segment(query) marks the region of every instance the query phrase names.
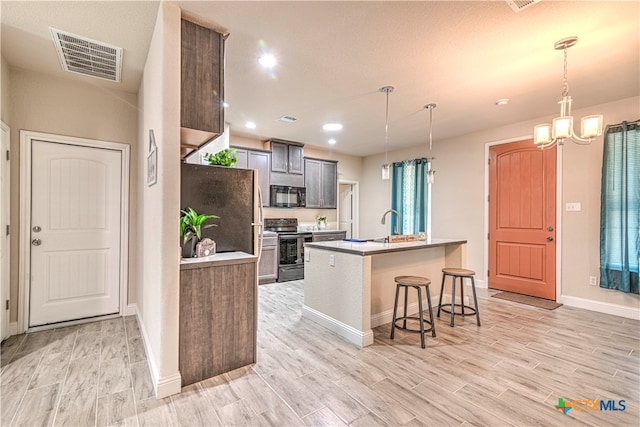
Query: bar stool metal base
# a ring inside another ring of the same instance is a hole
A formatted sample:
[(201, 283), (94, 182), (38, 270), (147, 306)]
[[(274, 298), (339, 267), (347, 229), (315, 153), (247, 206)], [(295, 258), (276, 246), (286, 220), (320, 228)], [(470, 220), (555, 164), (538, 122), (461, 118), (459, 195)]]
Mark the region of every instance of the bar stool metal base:
[[(475, 316), (476, 320), (477, 326), (481, 326), (474, 278), (475, 272), (471, 270), (456, 268), (443, 268), (443, 274), (437, 313), (437, 317), (440, 318), (440, 310), (450, 315), (450, 326), (454, 327), (454, 319), (456, 315), (463, 317), (468, 316)], [(464, 279), (467, 278), (471, 280), (471, 285), (475, 307), (464, 304)], [(448, 275), (452, 278), (451, 293), (451, 304), (442, 305), (442, 299), (444, 291), (445, 280)], [(455, 295), (456, 279), (460, 278), (460, 303), (455, 303)]]
[[(405, 332), (420, 334), (421, 342), (421, 347), (425, 349), (425, 341), (424, 337), (426, 332), (431, 332), (433, 337), (436, 337), (435, 325), (434, 321), (429, 288), (430, 280), (422, 277), (414, 276), (400, 276), (395, 278), (396, 284), (396, 291), (391, 330), (390, 339), (394, 339), (395, 328)], [(409, 287), (416, 289), (418, 296), (418, 306), (419, 312), (417, 316), (409, 316), (407, 313), (407, 300)], [(400, 287), (405, 289), (404, 302), (404, 315), (397, 318), (397, 312)], [(426, 292), (429, 314), (429, 320), (424, 318), (422, 302), (422, 286), (426, 287)], [(407, 328), (407, 320), (413, 320), (419, 322), (420, 329)], [(402, 322), (402, 327), (397, 323)], [(426, 329), (425, 325), (429, 326)]]

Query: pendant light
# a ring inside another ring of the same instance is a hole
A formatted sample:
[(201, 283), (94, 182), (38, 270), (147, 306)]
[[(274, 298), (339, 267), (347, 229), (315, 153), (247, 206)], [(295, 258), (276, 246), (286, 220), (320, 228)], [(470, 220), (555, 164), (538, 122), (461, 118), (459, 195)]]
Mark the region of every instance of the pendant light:
[(593, 115), (582, 118), (581, 123), (581, 137), (576, 135), (573, 128), (573, 117), (571, 114), (571, 109), (572, 99), (568, 92), (567, 69), (567, 49), (577, 44), (578, 38), (574, 36), (557, 41), (554, 45), (555, 50), (564, 50), (564, 65), (563, 84), (560, 102), (560, 116), (552, 120), (552, 125), (548, 124), (542, 124), (534, 127), (534, 142), (538, 147), (542, 149), (551, 147), (555, 145), (563, 145), (565, 139), (569, 139), (578, 144), (587, 145), (597, 136), (602, 135), (603, 119), (603, 115)]
[(386, 99), (385, 122), (385, 142), (384, 140), (385, 148), (385, 161), (381, 168), (381, 172), (382, 180), (390, 180), (390, 168), (391, 166), (388, 162), (388, 128), (389, 106), (389, 94), (394, 91), (394, 86), (385, 86), (381, 88), (380, 87), (379, 92), (386, 94)]
[(432, 160), (435, 160), (435, 157), (432, 157), (432, 119), (433, 109), (435, 109), (437, 105), (435, 103), (431, 103), (424, 106), (425, 109), (429, 110), (429, 157), (427, 157), (429, 168), (427, 175), (427, 180), (428, 184), (433, 184), (435, 177), (435, 171), (432, 167)]

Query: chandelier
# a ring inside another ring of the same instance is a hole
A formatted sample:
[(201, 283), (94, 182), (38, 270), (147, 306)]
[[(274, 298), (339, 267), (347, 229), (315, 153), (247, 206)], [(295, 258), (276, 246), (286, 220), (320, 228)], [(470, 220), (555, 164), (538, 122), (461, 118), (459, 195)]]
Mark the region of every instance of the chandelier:
[(378, 91), (386, 94), (386, 101), (385, 124), (385, 138), (384, 142), (385, 146), (385, 161), (382, 166), (381, 172), (382, 180), (390, 180), (390, 166), (391, 166), (388, 162), (388, 136), (389, 98), (389, 94), (394, 91), (394, 86), (385, 86), (381, 88)]
[(427, 157), (429, 168), (427, 175), (427, 180), (428, 184), (433, 184), (435, 177), (435, 169), (434, 171), (430, 162), (436, 158), (431, 155), (432, 149), (432, 119), (433, 109), (435, 109), (437, 105), (435, 103), (431, 103), (424, 106), (425, 109), (429, 110), (429, 157)]
[(573, 36), (557, 41), (554, 45), (555, 50), (564, 50), (564, 66), (563, 85), (561, 94), (561, 98), (558, 102), (560, 105), (560, 116), (552, 120), (552, 125), (548, 124), (541, 124), (534, 127), (534, 142), (538, 147), (542, 149), (551, 147), (555, 145), (563, 145), (565, 139), (570, 139), (575, 143), (585, 145), (589, 144), (594, 138), (602, 134), (603, 120), (603, 115), (594, 115), (583, 117), (581, 121), (581, 136), (576, 135), (573, 128), (573, 117), (571, 114), (571, 107), (572, 99), (569, 95), (567, 76), (567, 52), (568, 48), (573, 46), (579, 41), (577, 37)]

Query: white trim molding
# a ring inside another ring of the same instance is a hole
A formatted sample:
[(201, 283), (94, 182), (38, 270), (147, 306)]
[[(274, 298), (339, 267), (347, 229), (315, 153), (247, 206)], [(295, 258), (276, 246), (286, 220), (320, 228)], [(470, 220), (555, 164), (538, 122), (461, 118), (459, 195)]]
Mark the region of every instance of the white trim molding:
[(593, 311), (627, 318), (636, 320), (640, 320), (640, 308), (632, 307), (609, 303), (591, 300), (572, 296), (562, 295), (558, 298), (558, 302), (570, 307), (580, 308)]
[(58, 135), (24, 130), (20, 130), (20, 188), (19, 207), (20, 211), (19, 246), (19, 277), (18, 281), (19, 291), (18, 333), (26, 332), (29, 328), (30, 273), (31, 199), (31, 151), (32, 141), (36, 140), (94, 148), (109, 149), (121, 152), (121, 209), (120, 213), (121, 225), (121, 232), (120, 241), (121, 245), (120, 262), (120, 302), (119, 315), (124, 315), (127, 304), (128, 286), (129, 210), (129, 179), (130, 149), (129, 145), (122, 143)]
[(126, 306), (122, 316), (130, 316), (137, 315), (137, 305), (134, 303), (126, 305)]
[(139, 311), (136, 305), (132, 305), (129, 307), (134, 307), (136, 318), (141, 334), (146, 354), (148, 367), (150, 372), (155, 393), (156, 399), (161, 399), (181, 392), (181, 385), (182, 387), (180, 371), (170, 375), (165, 377), (161, 377), (155, 363), (155, 359), (150, 345), (150, 341)]
[(370, 329), (364, 333), (327, 315), (305, 305), (302, 306), (302, 316), (307, 318), (321, 325), (358, 346), (363, 347), (373, 344), (374, 338), (373, 331)]

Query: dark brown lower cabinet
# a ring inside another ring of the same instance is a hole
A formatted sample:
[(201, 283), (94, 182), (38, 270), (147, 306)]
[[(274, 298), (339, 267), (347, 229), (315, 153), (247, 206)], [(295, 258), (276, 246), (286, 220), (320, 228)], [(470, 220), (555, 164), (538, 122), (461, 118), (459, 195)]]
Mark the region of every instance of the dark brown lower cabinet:
[(180, 278), (179, 353), (179, 367), (182, 378), (182, 385), (185, 386), (256, 362), (257, 316), (257, 257), (252, 256), (248, 259), (223, 261), (218, 263), (203, 262), (201, 267), (196, 263), (181, 266)]

